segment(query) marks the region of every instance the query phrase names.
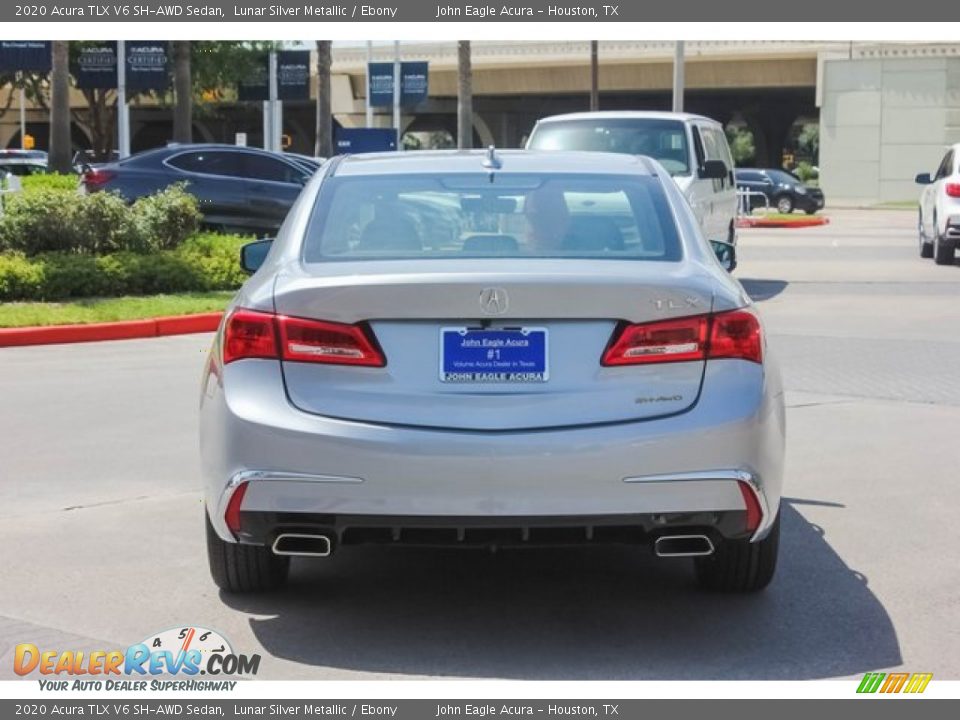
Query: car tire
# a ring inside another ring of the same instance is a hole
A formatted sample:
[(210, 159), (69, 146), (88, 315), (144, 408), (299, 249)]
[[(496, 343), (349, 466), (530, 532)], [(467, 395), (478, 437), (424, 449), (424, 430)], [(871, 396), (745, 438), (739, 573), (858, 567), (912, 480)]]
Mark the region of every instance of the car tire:
[(219, 537), (205, 514), (207, 550), (210, 573), (216, 585), (225, 592), (232, 594), (262, 592), (278, 588), (285, 582), (289, 572), (290, 558), (274, 555), (266, 546), (250, 545), (224, 541)]
[(780, 533), (780, 516), (779, 512), (766, 538), (752, 544), (748, 539), (738, 540), (725, 540), (720, 543), (712, 555), (695, 559), (695, 569), (698, 582), (703, 589), (711, 591), (733, 593), (751, 593), (763, 590), (771, 581), (774, 575), (777, 562)]
[(933, 231), (934, 235), (933, 250), (933, 256), (934, 260), (937, 265), (954, 265), (955, 246), (950, 242), (945, 240), (940, 234), (936, 214), (933, 219)]
[(817, 209), (808, 209), (804, 212), (808, 215), (814, 215), (817, 213)]
[(924, 234), (922, 213), (918, 215), (918, 231), (919, 253), (921, 258), (929, 259), (933, 257), (934, 251), (933, 242), (927, 242)]
[(779, 213), (784, 214), (791, 214), (794, 209), (794, 203), (792, 198), (788, 195), (780, 195), (775, 200), (775, 205)]

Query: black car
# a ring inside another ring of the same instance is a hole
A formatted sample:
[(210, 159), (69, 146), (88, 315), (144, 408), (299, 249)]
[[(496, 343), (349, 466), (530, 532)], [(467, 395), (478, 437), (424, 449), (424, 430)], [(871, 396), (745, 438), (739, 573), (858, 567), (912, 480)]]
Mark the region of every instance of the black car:
[[(808, 186), (796, 176), (784, 170), (772, 169), (739, 168), (734, 171), (738, 190), (748, 190), (762, 193), (766, 197), (770, 207), (781, 213), (788, 214), (798, 209), (812, 215), (824, 207), (825, 202), (823, 192), (818, 188)], [(760, 195), (750, 195), (749, 206), (751, 210), (767, 205)]]
[(302, 189), (319, 165), (305, 159), (281, 155), (256, 148), (217, 144), (173, 145), (140, 153), (116, 162), (87, 168), (80, 179), (87, 192), (104, 191), (117, 192), (129, 201), (158, 192), (174, 183), (185, 182), (187, 191), (196, 197), (206, 225), (218, 229), (273, 234), (280, 225)]

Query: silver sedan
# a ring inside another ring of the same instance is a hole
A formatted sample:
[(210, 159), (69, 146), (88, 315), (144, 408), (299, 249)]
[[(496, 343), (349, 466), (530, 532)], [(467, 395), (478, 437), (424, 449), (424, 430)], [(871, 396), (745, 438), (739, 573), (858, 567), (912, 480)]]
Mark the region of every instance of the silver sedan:
[(241, 261), (254, 274), (235, 297), (216, 336), (202, 383), (201, 436), (210, 567), (215, 583), (230, 593), (274, 588), (285, 580), (292, 556), (325, 557), (347, 546), (364, 543), (505, 547), (614, 542), (649, 545), (659, 557), (691, 557), (701, 586), (716, 590), (752, 592), (767, 586), (776, 566), (784, 445), (784, 405), (780, 378), (751, 300), (713, 254), (684, 199), (662, 167), (649, 158), (589, 153), (491, 151), (401, 153), (333, 158), (304, 190), (275, 240), (248, 244)]

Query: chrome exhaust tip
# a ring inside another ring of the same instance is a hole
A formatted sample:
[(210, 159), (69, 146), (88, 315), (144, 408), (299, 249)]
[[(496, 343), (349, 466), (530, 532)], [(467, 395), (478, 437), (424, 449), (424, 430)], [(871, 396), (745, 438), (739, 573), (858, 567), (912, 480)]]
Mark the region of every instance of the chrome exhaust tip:
[(328, 557), (332, 551), (332, 545), (329, 536), (317, 534), (284, 533), (277, 536), (271, 548), (274, 555), (306, 557)]
[(709, 537), (705, 535), (666, 535), (658, 537), (654, 544), (654, 553), (659, 557), (690, 557), (707, 556), (713, 554), (715, 548)]

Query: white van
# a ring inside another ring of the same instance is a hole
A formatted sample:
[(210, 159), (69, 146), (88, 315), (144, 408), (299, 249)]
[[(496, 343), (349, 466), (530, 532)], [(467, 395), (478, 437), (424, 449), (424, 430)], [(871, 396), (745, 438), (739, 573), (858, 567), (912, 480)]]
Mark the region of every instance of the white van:
[(736, 221), (737, 201), (733, 159), (721, 124), (707, 117), (684, 113), (636, 111), (611, 111), (575, 113), (548, 117), (537, 121), (525, 148), (536, 150), (577, 150), (610, 152), (650, 156), (659, 161), (672, 176), (687, 199), (707, 239), (711, 241), (722, 263), (731, 271), (736, 265)]

